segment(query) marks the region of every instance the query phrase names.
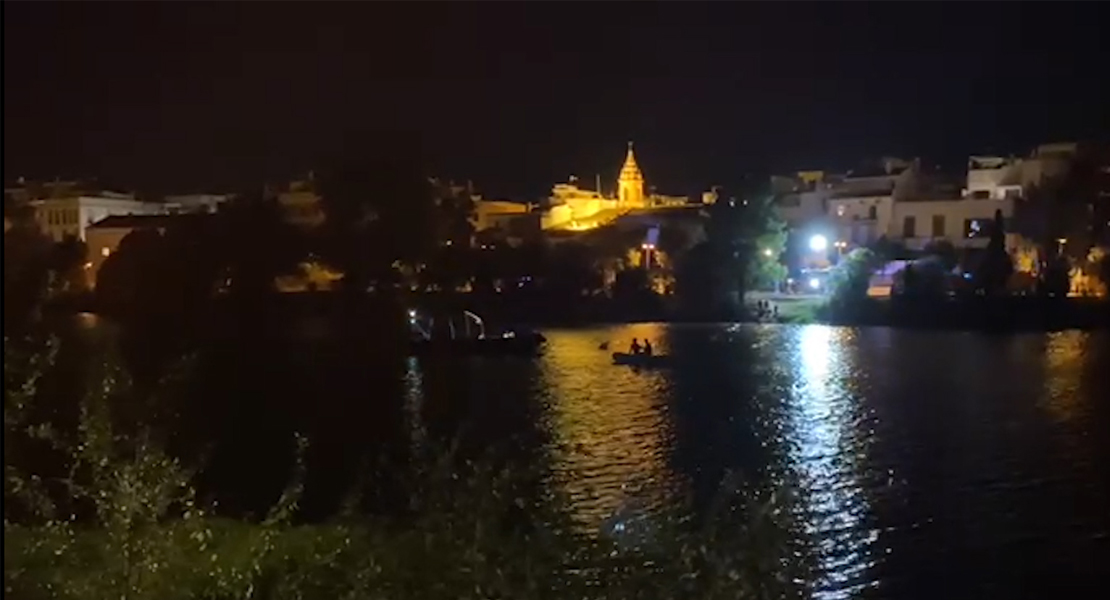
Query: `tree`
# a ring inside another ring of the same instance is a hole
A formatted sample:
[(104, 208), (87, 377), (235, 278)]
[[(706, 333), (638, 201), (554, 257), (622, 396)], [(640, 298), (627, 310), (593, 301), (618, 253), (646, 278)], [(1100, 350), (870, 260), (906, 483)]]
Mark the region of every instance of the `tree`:
[(545, 287), (557, 297), (577, 297), (594, 294), (602, 290), (604, 282), (598, 269), (591, 249), (586, 245), (574, 242), (566, 242), (553, 248), (550, 254), (546, 274)]
[(54, 276), (50, 269), (50, 255), (52, 243), (32, 222), (16, 221), (11, 229), (4, 234), (3, 274), (4, 278), (4, 316), (5, 332), (15, 331), (34, 321), (38, 308), (47, 296)]
[(1084, 260), (1091, 247), (1097, 242), (1094, 215), (1101, 205), (1099, 192), (1103, 185), (1103, 174), (1095, 157), (1087, 153), (1081, 153), (1069, 162), (1067, 168), (1029, 187), (1026, 197), (1015, 204), (1015, 231), (1024, 237), (1032, 240), (1051, 257), (1060, 251), (1073, 260)]
[(66, 236), (62, 241), (52, 246), (49, 258), (49, 269), (58, 275), (59, 292), (79, 293), (88, 291), (88, 283), (85, 266), (87, 255), (87, 244), (74, 236)]
[(857, 248), (846, 254), (831, 272), (829, 283), (830, 295), (829, 304), (835, 310), (847, 309), (858, 304), (866, 298), (872, 274), (883, 262), (882, 258), (872, 250), (865, 248)]
[(923, 253), (929, 257), (936, 257), (940, 262), (946, 271), (953, 271), (959, 262), (958, 254), (954, 245), (947, 240), (943, 239), (930, 240), (923, 249)]
[[(732, 197), (724, 198), (706, 208), (705, 240), (689, 251), (676, 270), (676, 289), (682, 302), (692, 309), (720, 312), (739, 310), (744, 291), (758, 285), (767, 285), (784, 277), (786, 273), (779, 259), (785, 250), (787, 238), (785, 226), (775, 213), (772, 194), (762, 186), (755, 186), (739, 201)], [(766, 255), (767, 250), (771, 250), (772, 258)]]
[(658, 250), (663, 254), (668, 265), (673, 269), (682, 255), (692, 247), (696, 241), (689, 231), (683, 227), (678, 225), (664, 225), (660, 227), (658, 246)]
[(377, 132), (369, 136), (351, 136), (325, 164), (316, 185), (327, 213), (324, 250), (329, 261), (345, 273), (346, 288), (353, 290), (365, 290), (371, 281), (392, 275), (396, 261), (414, 264), (427, 260), (436, 244), (433, 187), (423, 168), (419, 146), (412, 137)]
[(756, 217), (758, 222), (762, 220), (764, 231), (755, 236), (755, 253), (749, 256), (749, 265), (746, 270), (747, 277), (746, 284), (746, 289), (772, 289), (787, 277), (787, 270), (781, 259), (785, 252), (788, 236), (785, 224), (772, 213)]
[(1001, 294), (1005, 292), (1010, 278), (1013, 272), (1013, 265), (1012, 260), (1005, 246), (1005, 225), (1001, 209), (996, 210), (990, 233), (990, 237), (986, 251), (974, 276), (976, 287), (980, 292), (989, 295)]

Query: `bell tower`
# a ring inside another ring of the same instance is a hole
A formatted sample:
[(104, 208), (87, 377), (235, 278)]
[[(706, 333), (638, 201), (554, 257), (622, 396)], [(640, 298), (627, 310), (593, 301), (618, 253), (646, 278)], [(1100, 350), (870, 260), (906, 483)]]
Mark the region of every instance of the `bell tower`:
[(633, 151), (633, 144), (630, 140), (625, 162), (620, 172), (617, 184), (618, 192), (618, 202), (621, 207), (640, 208), (647, 206), (644, 194), (644, 181), (643, 176), (636, 162)]

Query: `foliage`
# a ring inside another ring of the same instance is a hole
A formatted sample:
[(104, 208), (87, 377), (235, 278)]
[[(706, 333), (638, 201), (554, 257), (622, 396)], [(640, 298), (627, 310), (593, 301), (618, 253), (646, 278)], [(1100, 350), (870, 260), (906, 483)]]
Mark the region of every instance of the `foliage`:
[(1056, 256), (1044, 265), (1038, 287), (1039, 293), (1045, 296), (1062, 298), (1067, 296), (1071, 286), (1070, 278), (1071, 266), (1066, 256)]
[(830, 295), (829, 306), (834, 310), (846, 309), (865, 300), (870, 283), (870, 279), (875, 270), (881, 266), (882, 261), (876, 253), (866, 248), (857, 248), (845, 255), (832, 271), (829, 280)]
[(755, 238), (755, 253), (749, 257), (749, 265), (746, 271), (747, 275), (746, 289), (771, 289), (784, 280), (788, 273), (782, 259), (786, 247), (788, 235), (784, 223), (776, 218), (767, 220), (766, 230)]
[(952, 271), (958, 265), (959, 261), (958, 253), (955, 247), (950, 241), (943, 239), (936, 239), (928, 242), (923, 250), (924, 255), (928, 257), (936, 257), (945, 270)]
[(49, 238), (42, 234), (34, 224), (24, 224), (16, 223), (4, 236), (3, 274), (4, 278), (4, 316), (5, 332), (23, 326), (31, 320), (34, 312), (48, 295), (51, 287), (57, 278), (50, 268), (49, 256), (52, 244)]
[(615, 298), (634, 299), (642, 299), (653, 294), (651, 287), (651, 282), (647, 270), (642, 268), (625, 269), (617, 273), (613, 288), (613, 294)]
[(740, 201), (734, 198), (722, 199), (706, 208), (705, 240), (696, 245), (680, 260), (675, 272), (676, 288), (680, 300), (688, 309), (698, 312), (723, 313), (737, 310), (745, 291), (759, 287), (770, 287), (785, 277), (787, 271), (781, 261), (786, 248), (788, 235), (783, 222), (778, 218), (774, 209), (773, 196), (762, 189), (749, 191)]
[(886, 236), (882, 234), (869, 248), (883, 261), (903, 260), (909, 258), (911, 254), (903, 243), (891, 240)]
[(907, 265), (898, 275), (898, 280), (896, 287), (896, 298), (905, 298), (922, 299), (926, 298), (937, 299), (945, 298), (948, 290), (949, 271), (942, 257), (933, 255), (924, 258)]
[(1092, 236), (1091, 214), (1099, 203), (1099, 191), (1104, 184), (1101, 180), (1102, 175), (1095, 157), (1082, 153), (1072, 159), (1067, 168), (1029, 187), (1026, 197), (1015, 204), (1015, 231), (1024, 237), (1032, 240), (1043, 249), (1054, 250), (1058, 249), (1057, 239), (1067, 239), (1062, 251), (1072, 260), (1082, 260), (1096, 241)]
[(596, 262), (596, 256), (589, 246), (575, 242), (566, 242), (552, 247), (546, 261), (544, 288), (557, 297), (576, 297), (595, 294), (604, 288), (604, 280)]
[(1001, 210), (996, 210), (990, 233), (990, 237), (987, 248), (980, 264), (974, 275), (974, 281), (977, 288), (981, 293), (988, 295), (1004, 294), (1013, 271), (1013, 262), (1005, 246), (1005, 230), (1004, 221)]
[(412, 264), (425, 261), (436, 244), (434, 188), (423, 170), (419, 147), (412, 138), (378, 132), (366, 139), (353, 136), (331, 157), (327, 159), (316, 183), (317, 192), (321, 195), (327, 216), (324, 231), (326, 242), (324, 249), (325, 258), (346, 274), (350, 289), (362, 290), (372, 281), (393, 270), (393, 264), (398, 261)]
[(87, 251), (87, 247), (84, 242), (73, 236), (66, 236), (63, 240), (52, 246), (49, 258), (49, 269), (57, 275), (60, 292), (80, 293), (88, 290), (85, 266)]

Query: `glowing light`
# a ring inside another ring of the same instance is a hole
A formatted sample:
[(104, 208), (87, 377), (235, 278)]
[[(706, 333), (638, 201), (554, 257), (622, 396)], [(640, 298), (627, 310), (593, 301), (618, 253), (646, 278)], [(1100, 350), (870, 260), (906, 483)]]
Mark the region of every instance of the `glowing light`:
[(92, 268), (92, 262), (86, 262), (84, 265), (85, 270), (86, 269), (88, 269)]
[(812, 278), (808, 281), (809, 285), (812, 289), (818, 289), (820, 286), (820, 280), (816, 278)]
[(764, 255), (769, 258), (773, 256), (773, 252), (771, 249), (767, 248), (768, 249), (764, 249)]
[(107, 257), (111, 254), (111, 249), (107, 247), (101, 248), (101, 252), (102, 256)]
[(809, 245), (811, 250), (815, 252), (821, 252), (826, 250), (828, 245), (828, 241), (826, 237), (822, 235), (815, 235), (810, 238)]

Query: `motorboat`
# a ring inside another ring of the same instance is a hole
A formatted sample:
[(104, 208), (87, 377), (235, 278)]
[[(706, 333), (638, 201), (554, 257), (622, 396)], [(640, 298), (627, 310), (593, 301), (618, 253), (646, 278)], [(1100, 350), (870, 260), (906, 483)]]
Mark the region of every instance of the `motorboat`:
[(423, 317), (413, 310), (409, 310), (409, 324), (413, 334), (411, 347), (414, 354), (421, 355), (436, 354), (488, 356), (515, 356), (530, 357), (540, 354), (546, 342), (546, 338), (538, 332), (509, 330), (493, 334), (488, 333), (482, 319), (472, 312), (463, 310), (461, 324), (452, 318), (440, 318), (438, 324), (433, 317)]
[(670, 356), (666, 355), (642, 354), (637, 354), (614, 352), (612, 355), (613, 364), (648, 368), (661, 367), (670, 365)]

